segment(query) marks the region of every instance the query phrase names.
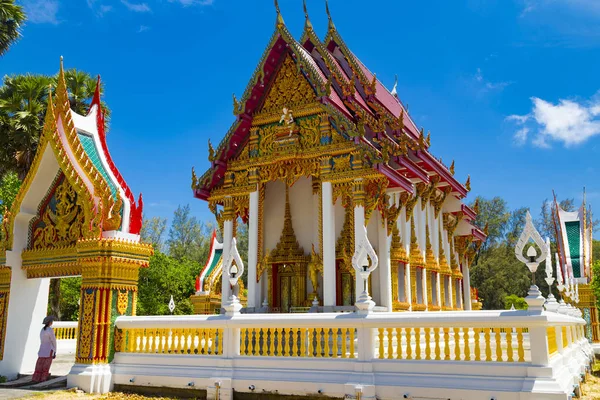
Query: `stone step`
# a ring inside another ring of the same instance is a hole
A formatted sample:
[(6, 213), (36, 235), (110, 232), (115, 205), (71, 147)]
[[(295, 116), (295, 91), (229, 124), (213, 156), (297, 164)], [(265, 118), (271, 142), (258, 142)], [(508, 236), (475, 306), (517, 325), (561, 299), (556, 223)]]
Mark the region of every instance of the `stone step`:
[(61, 376), (57, 377), (52, 377), (46, 381), (38, 383), (23, 387), (23, 389), (32, 390), (46, 390), (53, 389), (66, 388), (67, 380), (67, 376)]
[(20, 376), (15, 380), (9, 381), (0, 384), (0, 388), (17, 388), (25, 386), (32, 383), (31, 382), (32, 376), (30, 375), (22, 375), (24, 376)]

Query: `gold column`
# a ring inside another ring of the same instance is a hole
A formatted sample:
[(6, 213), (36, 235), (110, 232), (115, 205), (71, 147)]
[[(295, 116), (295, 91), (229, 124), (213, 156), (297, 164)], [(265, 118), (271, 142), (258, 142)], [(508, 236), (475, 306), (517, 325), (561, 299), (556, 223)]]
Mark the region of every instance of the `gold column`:
[(139, 272), (140, 268), (148, 266), (149, 259), (153, 252), (152, 246), (144, 244), (127, 242), (116, 239), (102, 239), (98, 240), (81, 240), (77, 244), (78, 261), (82, 268), (81, 300), (76, 353), (76, 362), (84, 364), (98, 364), (110, 362), (115, 351), (120, 351), (123, 344), (123, 338), (120, 331), (114, 329), (114, 319), (120, 315), (135, 315), (135, 308)]
[(396, 262), (392, 262), (391, 271), (392, 294), (392, 303), (399, 301), (398, 294), (399, 285), (398, 270), (399, 270), (398, 265)]
[(416, 267), (414, 267), (410, 266), (411, 284), (411, 296), (412, 298), (411, 303), (413, 307), (418, 304), (417, 283), (417, 271)]

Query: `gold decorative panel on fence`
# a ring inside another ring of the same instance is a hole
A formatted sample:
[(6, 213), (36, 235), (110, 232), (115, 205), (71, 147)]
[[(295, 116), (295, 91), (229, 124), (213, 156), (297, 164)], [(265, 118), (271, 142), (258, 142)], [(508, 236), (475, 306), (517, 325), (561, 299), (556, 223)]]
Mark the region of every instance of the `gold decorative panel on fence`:
[(131, 353), (183, 354), (200, 355), (221, 355), (223, 352), (223, 329), (171, 329), (167, 328), (155, 329), (150, 329), (126, 329), (118, 336), (122, 343), (116, 345), (122, 352)]
[(383, 359), (467, 361), (498, 362), (522, 362), (531, 361), (524, 343), (526, 328), (430, 328), (417, 328), (378, 328), (376, 336), (376, 358)]
[(54, 331), (56, 339), (59, 340), (73, 340), (77, 338), (77, 327), (75, 326), (73, 327), (54, 327)]
[(240, 334), (240, 355), (245, 356), (297, 357), (334, 358), (356, 358), (356, 348), (355, 341), (357, 336), (354, 328), (242, 328)]

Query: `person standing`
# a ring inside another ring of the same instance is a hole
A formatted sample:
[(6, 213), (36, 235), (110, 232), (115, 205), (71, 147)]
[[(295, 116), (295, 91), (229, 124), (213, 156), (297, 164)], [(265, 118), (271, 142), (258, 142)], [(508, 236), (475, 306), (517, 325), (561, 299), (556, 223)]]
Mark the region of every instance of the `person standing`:
[(54, 316), (46, 316), (43, 321), (43, 327), (40, 333), (40, 338), (41, 342), (34, 374), (32, 378), (32, 382), (42, 382), (47, 380), (50, 376), (49, 371), (53, 360), (56, 356), (56, 347), (57, 347), (55, 335), (52, 326), (54, 320)]

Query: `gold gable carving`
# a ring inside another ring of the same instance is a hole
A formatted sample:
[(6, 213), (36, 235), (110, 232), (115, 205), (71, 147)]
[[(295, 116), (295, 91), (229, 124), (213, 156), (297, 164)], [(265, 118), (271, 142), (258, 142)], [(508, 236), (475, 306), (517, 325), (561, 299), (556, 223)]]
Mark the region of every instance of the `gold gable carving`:
[(63, 177), (63, 180), (56, 189), (54, 196), (56, 203), (54, 211), (49, 205), (40, 211), (40, 217), (43, 227), (38, 223), (33, 227), (31, 244), (31, 248), (36, 250), (70, 246), (74, 245), (79, 239), (83, 237), (84, 217), (83, 206), (75, 190), (69, 183), (67, 179)]
[(261, 113), (281, 113), (284, 107), (293, 109), (300, 105), (314, 102), (316, 96), (311, 86), (296, 66), (290, 55), (287, 55), (282, 64), (278, 72), (271, 88), (264, 101)]

